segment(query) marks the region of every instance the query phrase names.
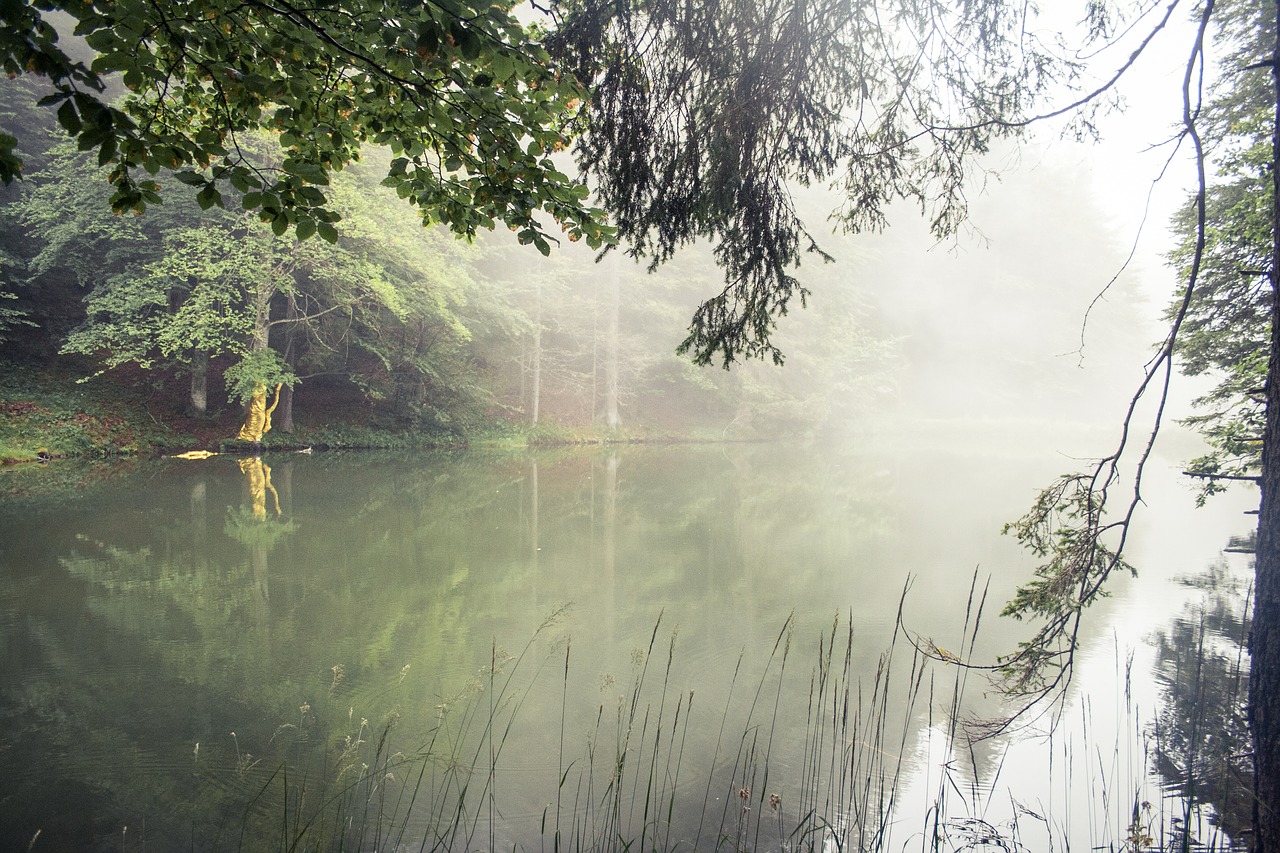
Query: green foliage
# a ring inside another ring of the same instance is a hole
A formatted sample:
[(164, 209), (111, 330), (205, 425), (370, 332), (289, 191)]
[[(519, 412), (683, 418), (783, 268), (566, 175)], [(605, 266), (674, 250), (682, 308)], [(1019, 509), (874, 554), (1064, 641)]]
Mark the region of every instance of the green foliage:
[(216, 228), (164, 228), (157, 259), (103, 278), (86, 297), (86, 322), (68, 337), (62, 351), (100, 357), (106, 370), (131, 362), (148, 369), (161, 358), (173, 363), (188, 364), (197, 352), (210, 356), (244, 353), (253, 329), (253, 318), (249, 311), (248, 295), (256, 292), (264, 269), (251, 244), (240, 235)]
[[(1038, 26), (1031, 6), (993, 0), (959, 3), (907, 0), (882, 7), (836, 0), (692, 4), (679, 0), (627, 3), (556, 0), (557, 27), (547, 44), (581, 80), (592, 80), (590, 108), (580, 115), (579, 158), (632, 253), (657, 265), (699, 237), (711, 240), (725, 279), (722, 291), (699, 306), (681, 348), (699, 363), (730, 363), (742, 357), (783, 358), (771, 337), (778, 319), (809, 294), (794, 270), (810, 255), (825, 258), (796, 209), (790, 188), (818, 183), (835, 184), (845, 199), (835, 217), (851, 231), (883, 228), (889, 205), (902, 198), (918, 205), (938, 236), (952, 233), (965, 216), (964, 178), (997, 137), (1016, 134), (1042, 93), (1073, 80), (1077, 65), (1048, 47), (1057, 39), (1028, 37)], [(1091, 3), (1087, 15), (1096, 24), (1104, 10)]]
[[(24, 311), (9, 304), (17, 300), (17, 294), (0, 289), (0, 343), (6, 339), (8, 330), (20, 325), (35, 325), (26, 316)], [(4, 267), (4, 260), (3, 253), (0, 253), (0, 267)]]
[(274, 389), (277, 385), (292, 386), (299, 381), (275, 350), (266, 349), (247, 353), (237, 362), (225, 371), (224, 377), (227, 384), (229, 400), (245, 403), (259, 390), (264, 386), (269, 389)]
[(343, 172), (330, 189), (334, 204), (346, 217), (343, 240), (335, 244), (281, 237), (245, 214), (219, 210), (204, 211), (179, 199), (140, 218), (113, 216), (100, 205), (94, 187), (105, 171), (64, 145), (50, 169), (30, 177), (23, 196), (7, 208), (31, 233), (35, 251), (29, 265), (15, 260), (14, 269), (34, 287), (84, 294), (85, 318), (60, 341), (62, 352), (89, 356), (98, 362), (94, 374), (134, 364), (148, 371), (194, 371), (210, 359), (235, 359), (225, 377), (232, 400), (251, 394), (255, 383), (292, 385), (315, 373), (345, 375), (369, 397), (400, 408), (405, 426), (459, 427), (478, 418), (481, 394), (471, 379), (470, 331), (457, 313), (473, 287), (462, 245), (436, 230), (424, 230), (389, 190), (377, 186), (377, 170), (360, 167)]
[[(632, 254), (658, 265), (692, 242), (708, 238), (724, 275), (720, 291), (697, 306), (681, 349), (700, 364), (760, 356), (783, 360), (771, 337), (780, 319), (810, 292), (796, 269), (807, 257), (827, 258), (796, 209), (792, 187), (830, 183), (845, 197), (834, 216), (850, 231), (882, 228), (889, 205), (902, 198), (917, 204), (937, 235), (952, 233), (966, 215), (965, 177), (997, 137), (1019, 133), (1044, 93), (1076, 83), (1079, 54), (1057, 49), (1058, 33), (1040, 34), (1033, 6), (996, 1), (902, 0), (891, 7), (895, 38), (884, 38), (881, 9), (842, 1), (693, 4), (672, 0), (639, 4), (560, 0), (540, 7), (549, 34), (516, 20), (513, 2), (402, 5), (388, 0), (354, 0), (290, 10), (224, 1), (157, 6), (140, 0), (78, 3), (50, 1), (43, 7), (70, 14), (92, 57), (80, 63), (67, 55), (52, 28), (25, 6), (10, 13), (0, 31), (0, 50), (11, 73), (31, 72), (49, 81), (43, 105), (83, 150), (108, 167), (115, 211), (140, 211), (173, 194), (154, 176), (172, 170), (205, 211), (237, 200), (277, 234), (337, 243), (343, 212), (333, 193), (338, 174), (376, 145), (391, 152), (379, 176), (398, 197), (417, 207), (423, 224), (441, 223), (464, 237), (505, 223), (520, 243), (547, 255), (559, 236), (598, 248), (614, 239), (602, 212), (588, 206), (588, 187), (566, 176), (558, 153), (577, 135), (577, 158)], [(1089, 2), (1084, 12), (1089, 41), (1110, 38), (1115, 17), (1109, 3)], [(107, 80), (119, 80), (129, 94), (119, 104), (103, 96)], [(270, 134), (269, 158), (251, 153), (254, 132)], [(17, 176), (16, 161), (0, 159), (0, 179)], [(1087, 130), (1088, 109), (1075, 118)]]
[(1039, 494), (1032, 508), (1019, 520), (1006, 525), (1003, 532), (1012, 535), (1037, 558), (1045, 561), (1035, 570), (1035, 579), (1019, 587), (1013, 599), (1006, 604), (1001, 615), (1022, 619), (1035, 618), (1042, 623), (1032, 639), (1019, 644), (1019, 650), (1003, 659), (1001, 669), (1008, 688), (1015, 694), (1036, 694), (1060, 679), (1070, 667), (1075, 646), (1075, 629), (1082, 610), (1108, 594), (1103, 585), (1116, 569), (1132, 573), (1134, 568), (1122, 559), (1118, 550), (1103, 543), (1104, 534), (1122, 529), (1122, 525), (1104, 522), (1105, 490), (1099, 490), (1096, 476), (1064, 475)]
[[(1274, 222), (1271, 173), (1274, 102), (1267, 69), (1255, 68), (1243, 72), (1217, 91), (1205, 110), (1217, 150), (1217, 169), (1205, 197), (1204, 249), (1178, 341), (1179, 367), (1185, 375), (1213, 375), (1217, 385), (1193, 403), (1200, 413), (1185, 420), (1206, 436), (1212, 451), (1190, 462), (1190, 470), (1204, 476), (1200, 501), (1224, 488), (1219, 477), (1256, 476), (1260, 468), (1264, 414), (1263, 394), (1270, 343), (1270, 308), (1273, 297), (1270, 271)], [(1230, 65), (1244, 68), (1270, 52), (1274, 39), (1274, 8), (1254, 0), (1224, 6), (1218, 43), (1227, 51)], [(1173, 225), (1178, 241), (1169, 261), (1185, 283), (1192, 275), (1199, 229), (1194, 198), (1175, 215)], [(1165, 314), (1171, 319), (1177, 316), (1186, 297), (1186, 284)]]
[[(388, 146), (397, 154), (384, 181), (423, 213), (423, 221), (443, 223), (464, 236), (503, 222), (545, 252), (550, 240), (536, 216), (541, 210), (563, 226), (570, 237), (598, 245), (608, 234), (597, 212), (585, 206), (587, 190), (558, 171), (549, 153), (565, 146), (564, 119), (582, 94), (572, 79), (558, 73), (530, 31), (511, 14), (511, 5), (467, 2), (416, 6), (373, 0), (286, 10), (230, 1), (155, 5), (141, 0), (6, 6), (0, 24), (0, 61), (10, 76), (27, 72), (47, 78), (51, 91), (40, 100), (79, 147), (110, 168), (113, 211), (141, 211), (161, 201), (162, 187), (152, 176), (167, 169), (192, 188), (201, 210), (224, 205), (230, 189), (276, 233), (336, 241), (339, 213), (329, 204), (332, 176), (360, 157), (364, 144)], [(68, 57), (43, 11), (66, 12), (94, 56), (86, 63)], [(241, 143), (254, 130), (275, 134), (277, 155), (269, 167), (247, 155)], [(0, 180), (9, 183), (21, 172), (12, 136), (0, 136)], [(129, 95), (117, 106), (103, 95), (108, 78), (121, 80)]]

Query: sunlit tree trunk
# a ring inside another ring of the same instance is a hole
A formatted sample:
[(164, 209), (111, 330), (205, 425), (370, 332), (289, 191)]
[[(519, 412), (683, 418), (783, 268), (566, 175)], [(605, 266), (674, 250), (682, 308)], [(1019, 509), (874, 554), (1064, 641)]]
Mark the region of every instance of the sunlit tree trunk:
[(245, 420), (237, 437), (241, 441), (260, 443), (262, 439), (272, 428), (272, 416), (280, 401), (282, 386), (278, 384), (275, 389), (275, 399), (269, 406), (267, 402), (268, 389), (260, 382), (246, 406)]
[[(260, 442), (262, 438), (271, 428), (271, 415), (279, 401), (280, 386), (276, 387), (276, 402), (269, 409), (266, 400), (268, 389), (264, 383), (258, 383), (253, 394), (246, 404), (244, 422), (237, 436), (241, 441)], [(254, 353), (264, 352), (269, 346), (270, 318), (270, 304), (276, 288), (263, 284), (255, 295), (254, 308), (254, 325), (249, 344), (249, 352)]]
[(1280, 174), (1276, 168), (1280, 163), (1280, 0), (1276, 0), (1277, 40), (1271, 61), (1275, 104), (1271, 177), (1272, 181), (1273, 240), (1270, 276), (1272, 286), (1271, 339), (1266, 387), (1266, 417), (1262, 464), (1262, 489), (1257, 542), (1255, 608), (1249, 647), (1251, 659), (1249, 717), (1253, 741), (1255, 784), (1254, 823), (1257, 853), (1280, 853)]

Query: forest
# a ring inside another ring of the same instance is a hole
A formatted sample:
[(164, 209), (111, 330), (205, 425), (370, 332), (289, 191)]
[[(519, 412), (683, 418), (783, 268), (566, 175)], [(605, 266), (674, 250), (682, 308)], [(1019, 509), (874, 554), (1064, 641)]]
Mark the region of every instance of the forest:
[[(163, 202), (140, 216), (114, 214), (103, 199), (107, 170), (61, 135), (30, 77), (0, 83), (0, 109), (13, 126), (24, 127), (24, 179), (5, 188), (0, 212), (6, 268), (0, 326), (12, 397), (30, 396), (31, 377), (44, 377), (56, 387), (127, 394), (168, 429), (152, 439), (170, 450), (214, 449), (234, 439), (256, 381), (282, 385), (267, 446), (295, 447), (464, 442), (495, 434), (521, 434), (538, 441), (714, 439), (753, 440), (827, 434), (886, 410), (943, 406), (942, 416), (979, 417), (985, 403), (1027, 393), (1043, 400), (1058, 398), (1064, 412), (1084, 393), (1077, 359), (1062, 357), (1047, 374), (1030, 359), (1075, 350), (1089, 286), (1121, 264), (1120, 249), (1090, 215), (1096, 203), (1081, 189), (1076, 212), (1061, 206), (1028, 223), (988, 203), (979, 219), (1009, 257), (1009, 275), (989, 287), (982, 247), (971, 240), (960, 263), (953, 245), (905, 228), (877, 240), (834, 234), (826, 241), (835, 259), (808, 265), (803, 279), (818, 292), (813, 309), (787, 315), (774, 337), (786, 364), (750, 359), (729, 369), (696, 363), (676, 351), (694, 307), (717, 288), (720, 273), (708, 248), (692, 248), (653, 272), (630, 258), (563, 241), (546, 257), (497, 231), (462, 241), (443, 227), (423, 228), (419, 217), (379, 181), (390, 155), (374, 148), (336, 177), (329, 192), (342, 225), (335, 243), (277, 233), (250, 212), (202, 204), (176, 180), (164, 178)], [(1033, 284), (1035, 253), (1068, 243), (1074, 227), (1110, 249), (1054, 271), (1050, 299), (1016, 325), (1008, 322), (1006, 305)], [(1089, 361), (1101, 365), (1117, 352), (1141, 353), (1121, 331), (1136, 321), (1137, 297), (1131, 289), (1114, 293), (1115, 309), (1092, 326)], [(935, 305), (981, 300), (977, 324), (948, 328), (895, 293), (906, 279)], [(6, 430), (10, 458), (32, 458), (49, 436), (14, 423)], [(975, 340), (1006, 337), (1005, 364), (978, 364)], [(1018, 181), (1012, 192), (1030, 201), (1056, 180), (1055, 171)], [(928, 401), (900, 393), (903, 376), (932, 377)], [(801, 200), (818, 216), (830, 196), (812, 192)], [(269, 139), (259, 137), (260, 156), (268, 157)]]
[[(13, 369), (77, 371), (85, 383), (121, 382), (150, 389), (158, 402), (152, 412), (208, 437), (211, 426), (230, 439), (257, 377), (283, 386), (274, 428), (281, 434), (336, 425), (365, 426), (445, 442), (503, 423), (531, 430), (547, 425), (586, 436), (722, 433), (749, 410), (758, 421), (737, 437), (819, 427), (885, 393), (894, 345), (859, 316), (860, 292), (846, 289), (827, 323), (849, 323), (845, 329), (795, 328), (797, 362), (785, 379), (774, 369), (729, 372), (697, 367), (674, 352), (686, 315), (716, 276), (708, 257), (693, 255), (655, 277), (617, 254), (597, 263), (594, 250), (565, 243), (546, 259), (496, 235), (463, 242), (440, 227), (429, 229), (378, 178), (389, 157), (375, 150), (335, 179), (331, 199), (342, 216), (342, 233), (334, 244), (274, 233), (254, 215), (216, 207), (203, 210), (194, 196), (166, 186), (165, 201), (141, 216), (114, 216), (102, 198), (105, 170), (69, 142), (60, 142), (46, 112), (34, 109), (30, 82), (21, 78), (5, 83), (3, 114), (27, 133), (24, 180), (7, 189), (2, 212), (5, 250), (4, 353)], [(836, 400), (824, 393), (835, 382), (850, 385)]]

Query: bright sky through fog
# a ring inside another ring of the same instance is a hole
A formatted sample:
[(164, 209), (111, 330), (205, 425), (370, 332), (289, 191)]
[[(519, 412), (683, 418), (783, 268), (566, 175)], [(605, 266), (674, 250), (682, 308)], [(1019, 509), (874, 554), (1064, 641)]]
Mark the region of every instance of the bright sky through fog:
[[(1101, 141), (1078, 143), (1054, 140), (1048, 128), (1038, 131), (1035, 137), (1049, 146), (1043, 156), (1069, 165), (1086, 179), (1111, 220), (1117, 240), (1127, 250), (1140, 235), (1135, 261), (1142, 271), (1142, 285), (1150, 297), (1163, 302), (1175, 287), (1171, 272), (1164, 265), (1163, 256), (1172, 247), (1169, 220), (1195, 186), (1195, 172), (1190, 143), (1186, 141), (1177, 149), (1169, 142), (1181, 129), (1183, 79), (1196, 34), (1189, 18), (1193, 5), (1183, 2), (1134, 65), (1126, 71), (1117, 90), (1124, 99), (1122, 108), (1100, 118)], [(1094, 85), (1110, 76), (1125, 62), (1142, 37), (1150, 33), (1168, 6), (1163, 2), (1133, 28), (1135, 37), (1093, 58)], [(1211, 42), (1205, 46), (1211, 66), (1214, 60)], [(1071, 10), (1078, 10), (1082, 4), (1070, 3)]]

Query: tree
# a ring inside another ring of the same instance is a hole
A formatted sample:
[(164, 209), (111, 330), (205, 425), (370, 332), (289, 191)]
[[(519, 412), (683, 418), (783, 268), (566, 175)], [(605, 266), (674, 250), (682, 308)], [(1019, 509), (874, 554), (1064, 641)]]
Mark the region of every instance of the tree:
[[(681, 348), (701, 364), (764, 355), (780, 363), (783, 355), (769, 340), (777, 319), (808, 292), (793, 272), (806, 254), (827, 258), (798, 215), (791, 187), (834, 181), (845, 196), (836, 218), (851, 231), (884, 228), (888, 204), (901, 198), (916, 202), (939, 237), (952, 233), (966, 215), (965, 178), (995, 138), (1018, 134), (1045, 93), (1076, 78), (1080, 63), (1035, 36), (1034, 9), (1000, 0), (956, 4), (937, 0), (901, 0), (888, 6), (831, 1), (747, 0), (693, 5), (677, 0), (619, 4), (594, 0), (557, 0), (551, 4), (556, 25), (547, 45), (579, 79), (592, 81), (590, 107), (579, 115), (578, 157), (631, 253), (659, 265), (696, 238), (710, 238), (726, 279), (724, 289), (698, 307)], [(1085, 5), (1089, 41), (1108, 35), (1110, 8), (1100, 2)], [(1074, 116), (1087, 129), (1090, 113), (1082, 108)]]
[(64, 145), (49, 151), (50, 163), (27, 184), (25, 193), (6, 208), (26, 233), (21, 245), (36, 247), (29, 259), (15, 259), (12, 278), (34, 289), (61, 290), (84, 301), (85, 313), (59, 319), (75, 323), (64, 337), (60, 329), (52, 330), (63, 352), (103, 357), (99, 366), (105, 371), (126, 364), (173, 367), (192, 375), (191, 408), (202, 414), (205, 407), (203, 360), (232, 350), (241, 334), (233, 285), (250, 271), (240, 243), (230, 239), (212, 246), (217, 226), (229, 229), (233, 214), (203, 214), (190, 199), (177, 199), (159, 216), (142, 219), (114, 217), (101, 202), (100, 171), (89, 164), (87, 158)]
[[(285, 384), (278, 425), (289, 431), (288, 387), (317, 373), (348, 377), (370, 398), (403, 398), (404, 407), (432, 412), (421, 421), (441, 428), (468, 409), (464, 345), (470, 334), (454, 312), (469, 284), (454, 242), (422, 227), (364, 167), (348, 170), (330, 187), (334, 205), (347, 218), (339, 245), (276, 236), (253, 216), (219, 209), (202, 211), (186, 196), (140, 217), (113, 217), (100, 200), (102, 171), (77, 152), (58, 148), (51, 168), (31, 176), (22, 198), (7, 207), (26, 228), (24, 244), (37, 247), (27, 265), (15, 258), (13, 279), (65, 290), (85, 302), (83, 317), (58, 344), (63, 352), (89, 356), (99, 373), (128, 364), (165, 375), (174, 370), (191, 376), (191, 409), (204, 413), (209, 359), (227, 367), (230, 396), (243, 401), (258, 388)], [(418, 385), (411, 399), (396, 389)]]
[[(1209, 441), (1212, 452), (1192, 462), (1191, 472), (1203, 478), (1205, 496), (1221, 490), (1224, 478), (1254, 478), (1260, 471), (1264, 415), (1270, 302), (1273, 296), (1269, 278), (1273, 206), (1269, 175), (1272, 167), (1270, 102), (1274, 99), (1259, 69), (1237, 74), (1218, 86), (1204, 109), (1208, 137), (1214, 141), (1217, 166), (1212, 183), (1206, 187), (1204, 244), (1195, 294), (1190, 299), (1178, 344), (1180, 370), (1187, 375), (1214, 375), (1216, 387), (1194, 403), (1202, 413), (1189, 419)], [(1245, 68), (1267, 53), (1274, 38), (1264, 2), (1239, 2), (1223, 9), (1217, 41), (1225, 53), (1228, 67)], [(1182, 280), (1190, 278), (1198, 237), (1196, 200), (1192, 197), (1178, 213), (1173, 226), (1179, 240), (1169, 259)], [(1185, 287), (1166, 313), (1167, 320), (1174, 320), (1185, 296)]]
[[(52, 1), (46, 7), (67, 12), (95, 58), (73, 61), (37, 11), (23, 5), (0, 13), (0, 56), (9, 72), (46, 76), (53, 90), (43, 100), (81, 147), (111, 166), (115, 210), (142, 210), (160, 198), (159, 184), (138, 174), (174, 169), (205, 207), (220, 204), (229, 185), (278, 232), (336, 240), (338, 216), (324, 187), (368, 142), (394, 151), (385, 180), (430, 220), (468, 236), (502, 222), (547, 254), (552, 239), (537, 214), (549, 215), (573, 239), (598, 246), (611, 235), (599, 211), (586, 206), (588, 190), (562, 173), (551, 155), (578, 134), (577, 156), (632, 254), (658, 264), (695, 238), (710, 238), (725, 275), (724, 289), (699, 307), (682, 348), (702, 363), (782, 354), (768, 339), (779, 317), (807, 293), (793, 271), (808, 251), (825, 258), (790, 199), (791, 185), (835, 181), (847, 196), (838, 217), (852, 230), (884, 227), (886, 206), (901, 197), (918, 203), (938, 235), (950, 233), (964, 217), (966, 173), (995, 137), (1019, 133), (1042, 94), (1077, 77), (1082, 63), (1047, 39), (1021, 37), (1035, 29), (1032, 8), (997, 0), (954, 5), (946, 0), (899, 0), (884, 20), (875, 6), (832, 0), (694, 5), (669, 0), (639, 4), (557, 0), (546, 6), (547, 39), (512, 18), (510, 1), (492, 5), (465, 0), (419, 6), (367, 0), (317, 7), (229, 2), (155, 6), (142, 1), (74, 3)], [(245, 155), (241, 137), (254, 128), (278, 134), (282, 157), (266, 168)], [(1110, 34), (1109, 4), (1091, 1), (1084, 10), (1090, 42)], [(0, 137), (0, 179), (17, 175), (12, 142)], [(116, 107), (100, 94), (116, 74), (130, 94)], [(1090, 115), (1082, 108), (1075, 117), (1087, 129)]]
[[(1255, 612), (1250, 638), (1249, 730), (1252, 738), (1254, 850), (1280, 851), (1280, 501), (1280, 237), (1280, 194), (1277, 189), (1280, 154), (1280, 4), (1270, 0), (1242, 0), (1232, 3), (1206, 3), (1197, 9), (1197, 28), (1186, 62), (1183, 89), (1183, 126), (1179, 138), (1191, 146), (1198, 175), (1197, 192), (1178, 217), (1183, 239), (1172, 258), (1185, 279), (1180, 299), (1170, 311), (1170, 330), (1127, 411), (1118, 448), (1089, 471), (1065, 476), (1041, 494), (1035, 508), (1009, 528), (1045, 562), (1006, 610), (1006, 614), (1041, 618), (1036, 636), (1004, 664), (1015, 685), (1040, 696), (1069, 676), (1082, 609), (1105, 593), (1105, 581), (1115, 569), (1129, 569), (1122, 556), (1133, 516), (1141, 500), (1142, 471), (1158, 432), (1176, 352), (1183, 354), (1187, 371), (1225, 370), (1224, 379), (1200, 404), (1213, 407), (1197, 420), (1214, 443), (1214, 452), (1195, 463), (1199, 473), (1212, 477), (1257, 475), (1261, 490), (1255, 565)], [(1139, 399), (1150, 389), (1158, 389), (1155, 417), (1146, 441), (1138, 444), (1136, 470), (1119, 514), (1107, 512), (1121, 483), (1121, 462), (1135, 440)], [(1207, 35), (1215, 24), (1226, 47), (1229, 87), (1203, 109)], [(1205, 140), (1220, 144), (1221, 181), (1210, 184)]]

